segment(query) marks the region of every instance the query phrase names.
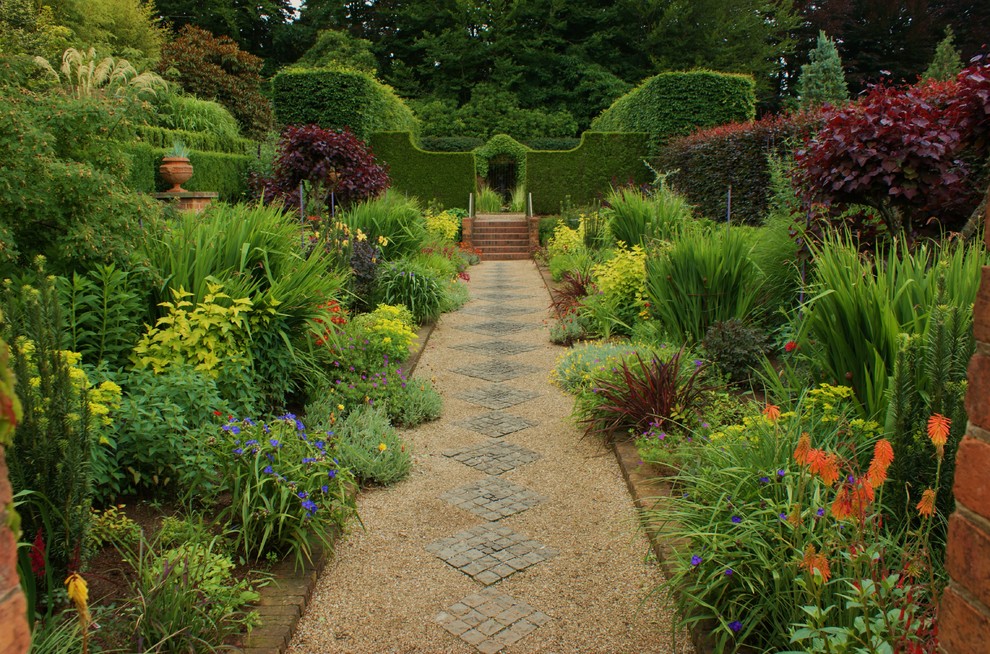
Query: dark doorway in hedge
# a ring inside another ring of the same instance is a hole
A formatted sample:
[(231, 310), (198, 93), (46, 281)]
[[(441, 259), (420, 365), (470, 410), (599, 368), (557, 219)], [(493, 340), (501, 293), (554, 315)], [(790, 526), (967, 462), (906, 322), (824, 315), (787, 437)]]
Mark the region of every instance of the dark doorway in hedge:
[(511, 201), (511, 197), (516, 185), (517, 173), (517, 161), (513, 155), (501, 154), (490, 159), (486, 181), (489, 188), (495, 191), (507, 202)]

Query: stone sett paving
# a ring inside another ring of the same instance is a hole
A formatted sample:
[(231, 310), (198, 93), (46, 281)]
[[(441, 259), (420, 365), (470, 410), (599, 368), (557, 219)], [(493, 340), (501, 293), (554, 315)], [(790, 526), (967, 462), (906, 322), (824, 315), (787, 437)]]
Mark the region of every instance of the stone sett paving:
[(538, 393), (532, 391), (518, 389), (502, 384), (490, 384), (490, 385), (469, 390), (455, 396), (460, 399), (491, 409), (502, 409), (511, 407), (539, 397)]
[(489, 521), (496, 521), (508, 516), (525, 511), (543, 502), (544, 497), (524, 487), (494, 476), (489, 476), (479, 481), (459, 487), (440, 495), (441, 499)]
[(460, 326), (459, 329), (490, 335), (505, 335), (538, 328), (535, 324), (503, 320), (493, 320), (473, 324)]
[(486, 524), (469, 529), (447, 538), (440, 539), (426, 546), (427, 550), (450, 565), (484, 585), (489, 586), (525, 569), (555, 556), (557, 551), (508, 527)]
[(478, 316), (512, 316), (536, 313), (544, 313), (546, 310), (542, 307), (524, 307), (501, 304), (480, 304), (472, 306), (466, 307), (460, 310), (463, 314)]
[(487, 588), (479, 592), (468, 595), (436, 616), (435, 620), (446, 630), (473, 645), (484, 654), (493, 654), (517, 642), (551, 619), (548, 616), (522, 601), (500, 592), (495, 588)]
[(452, 347), (455, 349), (479, 353), (489, 355), (514, 355), (527, 352), (538, 349), (536, 345), (531, 345), (508, 340), (493, 340), (477, 343), (466, 343)]
[(442, 452), (446, 456), (452, 458), (466, 465), (491, 475), (498, 475), (539, 459), (539, 454), (518, 445), (498, 441)]
[(490, 292), (481, 292), (473, 293), (472, 297), (479, 300), (487, 302), (495, 302), (502, 303), (518, 299), (532, 299), (535, 295), (526, 294), (522, 294), (511, 292), (492, 291)]
[(452, 371), (458, 374), (494, 382), (501, 382), (537, 372), (538, 368), (524, 364), (502, 359), (492, 359), (485, 362), (455, 369)]
[(496, 410), (458, 423), (464, 427), (492, 438), (499, 438), (538, 425), (538, 423), (515, 415)]

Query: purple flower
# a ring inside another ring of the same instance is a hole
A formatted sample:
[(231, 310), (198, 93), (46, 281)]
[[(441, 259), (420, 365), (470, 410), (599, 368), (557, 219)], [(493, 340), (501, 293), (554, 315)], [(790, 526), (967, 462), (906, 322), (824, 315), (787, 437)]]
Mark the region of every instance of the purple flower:
[(734, 633), (738, 633), (742, 628), (742, 623), (739, 621), (734, 621), (729, 623), (729, 627)]
[(694, 364), (696, 367), (700, 367), (703, 365), (703, 361), (701, 360), (694, 360)]
[(337, 472), (335, 469), (330, 469), (328, 472), (328, 477), (333, 480), (336, 476)]
[(701, 564), (703, 560), (701, 556), (697, 555), (693, 555), (691, 559), (691, 565), (696, 567), (697, 566)]
[(239, 447), (233, 449), (233, 453), (236, 455), (242, 455), (243, 453), (243, 449)]
[(308, 497), (308, 493), (305, 491), (298, 491), (297, 496), (301, 499), (305, 499)]
[(273, 469), (271, 465), (264, 467), (263, 472), (266, 474), (273, 474)]
[(777, 475), (780, 477), (784, 477), (786, 473), (785, 474), (785, 470), (781, 469), (780, 468), (777, 472)]
[(321, 488), (321, 492), (324, 494), (328, 494), (329, 490), (328, 486), (326, 485), (322, 485)]
[(245, 446), (253, 446), (258, 444), (258, 442), (256, 439), (252, 439), (245, 442)]
[(782, 521), (787, 521), (788, 519), (788, 517), (786, 513), (781, 513), (780, 512), (779, 517)]
[(770, 481), (769, 477), (763, 476), (759, 478), (760, 483), (764, 484), (768, 484)]
[(308, 513), (310, 517), (317, 511), (318, 507), (313, 501), (309, 500), (303, 500), (301, 505)]
[(816, 515), (819, 517), (823, 517), (825, 513), (825, 512), (824, 508), (819, 508), (818, 510), (817, 508)]
[(270, 439), (269, 441), (271, 446), (274, 447), (279, 447), (279, 441), (276, 439)]
[(304, 465), (308, 464), (313, 463), (317, 460), (316, 459), (312, 457), (305, 457), (301, 460)]
[(742, 522), (742, 518), (736, 515), (731, 517), (731, 522), (734, 524), (738, 524)]
[(724, 571), (724, 575), (727, 576), (732, 576), (734, 573), (733, 569), (729, 568), (728, 568)]

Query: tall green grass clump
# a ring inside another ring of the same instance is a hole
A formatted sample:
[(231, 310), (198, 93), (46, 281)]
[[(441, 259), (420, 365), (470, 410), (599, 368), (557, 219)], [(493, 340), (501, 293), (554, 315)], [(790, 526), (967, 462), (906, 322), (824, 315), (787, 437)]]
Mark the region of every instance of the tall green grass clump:
[(377, 289), (378, 301), (385, 304), (406, 306), (419, 324), (434, 321), (439, 317), (446, 301), (444, 283), (432, 269), (413, 259), (403, 259), (383, 267), (379, 274)]
[(341, 218), (356, 236), (359, 230), (372, 242), (377, 242), (383, 237), (388, 243), (383, 249), (383, 253), (388, 259), (393, 260), (418, 252), (426, 237), (426, 221), (416, 200), (394, 191), (389, 190), (379, 197), (370, 199), (352, 206)]
[(734, 318), (752, 320), (761, 309), (759, 302), (764, 276), (752, 258), (754, 245), (746, 233), (737, 229), (716, 229), (707, 235), (698, 228), (693, 228), (670, 247), (653, 253), (646, 261), (646, 285), (652, 316), (660, 322), (673, 340), (683, 342), (700, 342), (711, 325)]
[(501, 211), (502, 205), (502, 197), (495, 191), (488, 188), (482, 188), (477, 195), (476, 207), (476, 211), (482, 213), (497, 213)]

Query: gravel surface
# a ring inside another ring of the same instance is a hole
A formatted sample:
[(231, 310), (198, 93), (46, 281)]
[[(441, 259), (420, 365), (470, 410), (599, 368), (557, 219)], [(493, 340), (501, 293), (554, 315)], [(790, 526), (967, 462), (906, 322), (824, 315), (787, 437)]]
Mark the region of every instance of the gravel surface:
[[(531, 297), (512, 300), (471, 300), (471, 310), (506, 305), (533, 308), (534, 312), (490, 316), (462, 311), (445, 315), (432, 335), (415, 374), (433, 380), (445, 399), (442, 419), (402, 434), (415, 453), (412, 476), (394, 487), (363, 492), (358, 503), (364, 529), (356, 524), (338, 547), (335, 560), (327, 566), (289, 648), (290, 653), (470, 653), (480, 651), (438, 624), (437, 616), (484, 586), (426, 550), (429, 544), (481, 525), (506, 526), (557, 551), (553, 556), (489, 586), (549, 616), (549, 620), (504, 650), (509, 653), (629, 653), (692, 652), (685, 633), (672, 634), (670, 609), (660, 594), (650, 594), (664, 580), (658, 567), (649, 562), (648, 542), (638, 531), (633, 506), (613, 454), (594, 440), (584, 439), (569, 417), (573, 399), (548, 383), (548, 374), (563, 349), (549, 344), (546, 323), (549, 298), (532, 261), (487, 262), (470, 269), (472, 297), (497, 295), (503, 283), (523, 287), (509, 292)], [(485, 473), (442, 454), (453, 449), (493, 442), (514, 443), (541, 456), (498, 477), (539, 494), (546, 501), (492, 524), (439, 498), (444, 492), (488, 478)], [(492, 383), (452, 371), (491, 361), (487, 353), (454, 347), (496, 340), (530, 344), (535, 349), (512, 355), (494, 354), (497, 359), (531, 366), (533, 371), (500, 384), (537, 394), (535, 398), (500, 410), (538, 424), (493, 441), (463, 424), (491, 410), (458, 398), (464, 392), (488, 387)], [(498, 320), (529, 324), (532, 328), (492, 336), (463, 328)]]

